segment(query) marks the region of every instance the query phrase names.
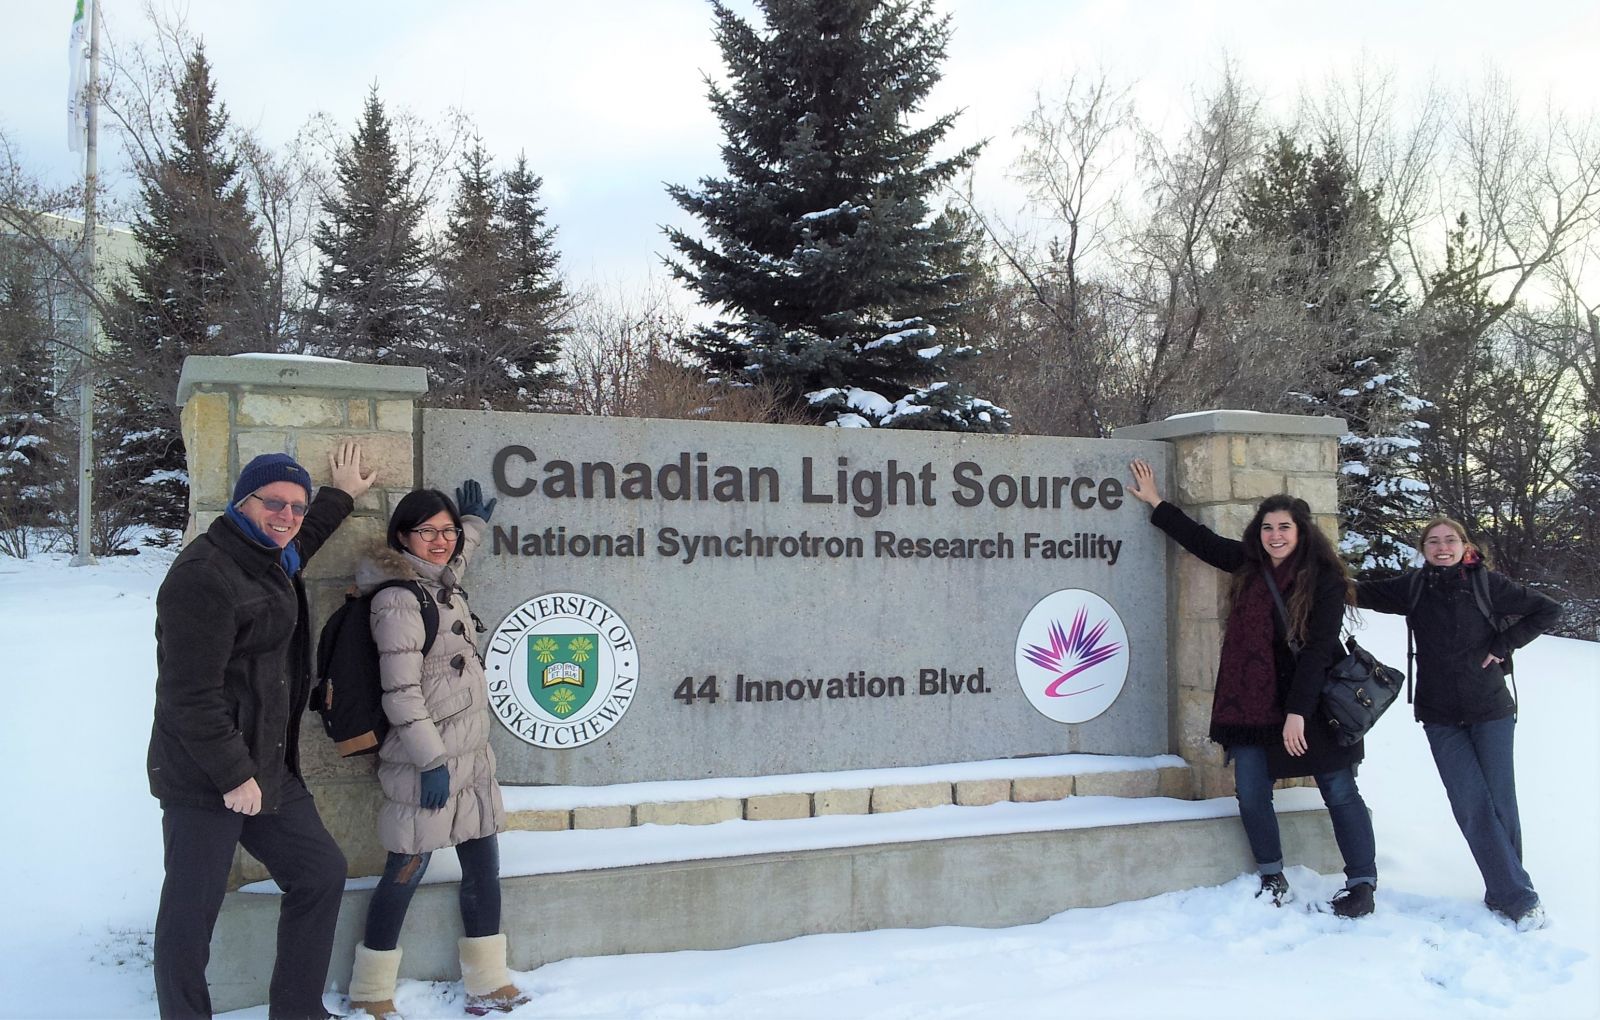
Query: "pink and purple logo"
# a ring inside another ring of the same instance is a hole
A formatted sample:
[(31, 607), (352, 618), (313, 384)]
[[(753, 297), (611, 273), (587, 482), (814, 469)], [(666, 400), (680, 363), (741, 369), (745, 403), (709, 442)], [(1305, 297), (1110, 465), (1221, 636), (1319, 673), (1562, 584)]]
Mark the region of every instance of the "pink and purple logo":
[(1115, 609), (1096, 593), (1081, 589), (1064, 589), (1043, 597), (1030, 611), (1017, 634), (1016, 667), (1019, 681), (1030, 703), (1046, 717), (1062, 723), (1083, 723), (1103, 713), (1120, 694), (1126, 678), (1129, 657), (1127, 633)]

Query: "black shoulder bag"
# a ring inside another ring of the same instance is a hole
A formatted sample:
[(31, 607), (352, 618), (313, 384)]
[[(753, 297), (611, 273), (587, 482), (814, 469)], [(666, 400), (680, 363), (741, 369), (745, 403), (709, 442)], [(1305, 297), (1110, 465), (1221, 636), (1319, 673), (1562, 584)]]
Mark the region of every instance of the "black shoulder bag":
[[(1378, 719), (1396, 699), (1404, 682), (1404, 676), (1400, 671), (1379, 662), (1351, 636), (1345, 639), (1347, 653), (1328, 668), (1319, 704), (1336, 742), (1341, 746), (1349, 746), (1362, 740)], [(1269, 568), (1263, 568), (1262, 572), (1291, 651), (1298, 657), (1301, 645), (1288, 636), (1289, 624), (1285, 603)]]

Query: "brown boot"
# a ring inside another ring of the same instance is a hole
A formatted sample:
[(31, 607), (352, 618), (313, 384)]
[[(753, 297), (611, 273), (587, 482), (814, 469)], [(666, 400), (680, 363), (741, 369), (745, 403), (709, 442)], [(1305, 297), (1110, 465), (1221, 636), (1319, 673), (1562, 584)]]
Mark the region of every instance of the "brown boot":
[(375, 951), (360, 943), (356, 948), (354, 965), (349, 988), (350, 1009), (364, 1011), (374, 1020), (403, 1020), (393, 1000), (402, 950)]
[(466, 1011), (473, 1016), (482, 1016), (492, 1012), (508, 1012), (531, 1001), (511, 982), (507, 964), (507, 938), (503, 933), (484, 937), (462, 937), (457, 942), (466, 997)]

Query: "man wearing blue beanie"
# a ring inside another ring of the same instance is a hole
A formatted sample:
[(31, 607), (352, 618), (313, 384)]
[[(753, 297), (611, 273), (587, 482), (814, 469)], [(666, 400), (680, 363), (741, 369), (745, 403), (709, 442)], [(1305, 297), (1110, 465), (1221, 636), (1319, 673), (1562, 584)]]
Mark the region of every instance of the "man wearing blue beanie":
[(322, 997), (346, 869), (345, 858), (324, 827), (299, 771), (299, 727), (311, 688), (309, 619), (301, 568), (341, 524), (377, 476), (362, 476), (359, 445), (348, 441), (330, 455), (331, 483), (315, 495), (307, 470), (286, 454), (258, 455), (241, 470), (228, 511), (178, 555), (157, 593), (157, 701), (147, 761), (150, 789), (162, 805), (165, 877), (155, 928), (153, 971), (161, 1017), (211, 1017), (206, 971), (212, 930), (220, 910), (236, 846), (241, 845), (265, 866), (283, 892), (268, 1009), (270, 1018), (327, 1018)]

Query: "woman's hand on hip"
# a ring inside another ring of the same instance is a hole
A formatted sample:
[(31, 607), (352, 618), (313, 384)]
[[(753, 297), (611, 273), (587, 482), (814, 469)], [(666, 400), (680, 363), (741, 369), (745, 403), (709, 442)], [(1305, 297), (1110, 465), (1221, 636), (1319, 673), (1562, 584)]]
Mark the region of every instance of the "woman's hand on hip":
[(1286, 716), (1283, 732), (1284, 745), (1289, 754), (1296, 757), (1304, 755), (1307, 750), (1307, 744), (1305, 736), (1305, 720), (1303, 715), (1291, 713)]

